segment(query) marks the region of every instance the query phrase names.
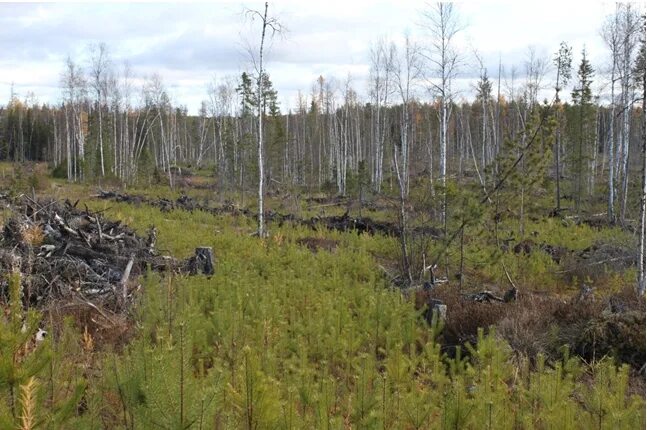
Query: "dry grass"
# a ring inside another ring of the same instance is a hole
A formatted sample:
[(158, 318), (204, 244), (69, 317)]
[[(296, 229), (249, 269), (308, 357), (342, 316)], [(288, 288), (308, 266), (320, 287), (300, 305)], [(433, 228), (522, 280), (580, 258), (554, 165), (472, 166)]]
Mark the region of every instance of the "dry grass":
[(333, 252), (338, 246), (338, 241), (332, 239), (320, 237), (306, 237), (297, 239), (296, 243), (309, 249), (313, 252), (316, 252), (320, 250), (324, 250), (329, 252)]
[(495, 327), (497, 335), (504, 339), (519, 356), (536, 357), (539, 353), (551, 359), (560, 359), (564, 345), (588, 362), (609, 356), (638, 368), (644, 364), (645, 356), (644, 338), (645, 334), (645, 302), (637, 298), (634, 291), (628, 288), (618, 293), (602, 298), (583, 300), (577, 298), (563, 299), (559, 297), (523, 293), (515, 303), (480, 303), (469, 300), (450, 287), (442, 286), (429, 293), (419, 291), (416, 295), (416, 307), (423, 308), (430, 296), (441, 301), (448, 306), (442, 341), (450, 353), (455, 346), (461, 347), (467, 342), (475, 344), (479, 328)]
[(44, 319), (54, 322), (53, 329), (55, 333), (61, 333), (63, 329), (63, 320), (70, 319), (81, 334), (80, 341), (81, 347), (88, 353), (105, 349), (119, 351), (126, 346), (134, 334), (133, 322), (128, 316), (114, 313), (105, 308), (96, 308), (79, 301), (71, 303), (52, 303), (46, 311)]
[(33, 247), (38, 247), (43, 243), (44, 237), (44, 233), (43, 228), (39, 225), (29, 225), (21, 229), (22, 240), (26, 243)]

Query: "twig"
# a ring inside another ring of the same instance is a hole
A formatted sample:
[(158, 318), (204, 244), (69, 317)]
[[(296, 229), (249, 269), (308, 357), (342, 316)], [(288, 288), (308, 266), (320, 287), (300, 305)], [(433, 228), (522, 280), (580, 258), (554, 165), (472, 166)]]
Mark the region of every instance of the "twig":
[(504, 263), (502, 261), (502, 266), (504, 270), (505, 274), (507, 278), (507, 279), (512, 287), (516, 289), (517, 288), (513, 281), (512, 280), (506, 267)]

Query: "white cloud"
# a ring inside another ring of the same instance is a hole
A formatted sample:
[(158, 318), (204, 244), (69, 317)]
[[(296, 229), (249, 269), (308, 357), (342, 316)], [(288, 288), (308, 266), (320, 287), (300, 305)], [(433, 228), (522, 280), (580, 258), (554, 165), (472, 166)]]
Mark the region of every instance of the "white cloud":
[[(216, 3), (9, 4), (0, 2), (0, 100), (8, 97), (11, 81), (21, 96), (32, 90), (44, 102), (59, 101), (58, 79), (66, 56), (70, 55), (81, 64), (87, 63), (87, 44), (103, 41), (107, 44), (116, 67), (128, 59), (134, 73), (140, 77), (158, 72), (177, 103), (187, 105), (192, 112), (197, 111), (201, 99), (206, 98), (206, 84), (214, 76), (236, 75), (247, 67), (246, 40), (256, 41), (259, 22), (245, 22), (243, 7), (261, 7), (262, 3), (225, 1)], [(268, 55), (268, 69), (284, 106), (293, 105), (298, 90), (308, 95), (317, 76), (334, 77), (342, 83), (350, 73), (355, 89), (361, 94), (365, 92), (365, 79), (368, 74), (368, 52), (372, 42), (383, 35), (397, 40), (407, 30), (424, 44), (426, 34), (421, 13), (428, 5), (424, 2), (400, 1), (344, 1), (310, 2), (287, 0), (270, 3), (270, 14), (278, 16), (289, 30), (284, 39), (275, 39)], [(466, 27), (458, 41), (468, 63), (473, 61), (472, 49), (477, 49), (485, 61), (491, 76), (495, 76), (500, 55), (504, 65), (522, 69), (528, 46), (535, 45), (539, 52), (551, 57), (563, 39), (573, 45), (576, 64), (581, 48), (585, 44), (595, 67), (606, 62), (606, 52), (598, 33), (605, 16), (613, 11), (613, 3), (582, 2), (466, 1), (457, 3), (457, 9)], [(476, 68), (470, 66), (463, 68), (464, 78), (475, 76)], [(465, 93), (469, 93), (469, 85), (466, 80)]]

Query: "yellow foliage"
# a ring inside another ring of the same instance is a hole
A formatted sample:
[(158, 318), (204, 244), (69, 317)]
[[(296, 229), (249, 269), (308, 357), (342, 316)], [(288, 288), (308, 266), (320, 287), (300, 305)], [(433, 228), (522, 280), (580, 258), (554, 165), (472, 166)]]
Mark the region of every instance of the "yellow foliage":
[(22, 411), (20, 419), (21, 420), (20, 429), (23, 430), (30, 430), (35, 428), (35, 393), (37, 384), (33, 375), (27, 382), (27, 383), (20, 386), (21, 393), (20, 398)]
[(22, 238), (24, 242), (34, 247), (40, 246), (43, 242), (44, 236), (43, 228), (39, 225), (29, 225), (22, 228), (21, 233)]

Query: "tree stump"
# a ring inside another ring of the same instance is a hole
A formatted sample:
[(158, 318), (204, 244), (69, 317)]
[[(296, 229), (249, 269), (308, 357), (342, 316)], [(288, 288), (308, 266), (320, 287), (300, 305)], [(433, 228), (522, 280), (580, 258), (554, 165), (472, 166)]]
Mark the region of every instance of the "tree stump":
[(433, 308), (432, 309), (432, 319), (433, 317), (433, 312), (436, 312), (438, 316), (438, 321), (443, 323), (446, 321), (447, 311), (447, 305), (443, 304), (435, 304)]
[(201, 273), (210, 276), (215, 273), (214, 264), (213, 251), (212, 247), (199, 247), (195, 249), (195, 256), (191, 259), (190, 270), (190, 274), (196, 274)]
[(425, 318), (430, 325), (433, 320), (434, 313), (437, 313), (437, 322), (445, 322), (447, 313), (447, 306), (441, 300), (430, 298), (427, 302), (427, 308), (425, 312)]

